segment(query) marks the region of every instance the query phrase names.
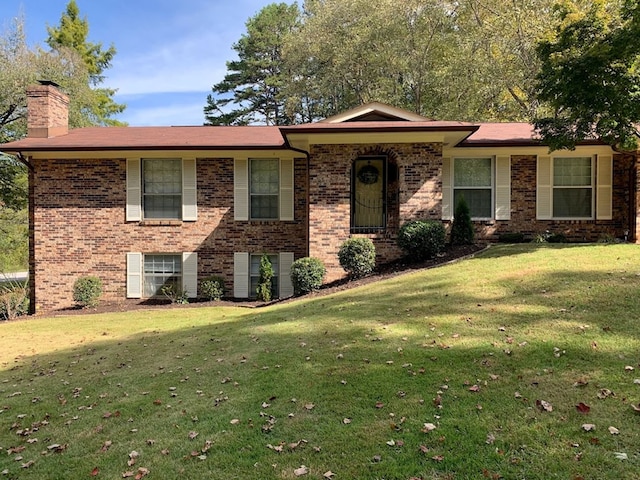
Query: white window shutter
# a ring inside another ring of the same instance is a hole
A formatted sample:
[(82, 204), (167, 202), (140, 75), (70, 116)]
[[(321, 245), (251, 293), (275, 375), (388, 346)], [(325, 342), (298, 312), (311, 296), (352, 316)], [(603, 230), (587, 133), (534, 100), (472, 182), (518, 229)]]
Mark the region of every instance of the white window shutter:
[(453, 206), (452, 208), (453, 200), (452, 178), (451, 163), (451, 158), (447, 157), (443, 157), (442, 160), (442, 220), (453, 220)]
[(279, 198), (280, 204), (279, 219), (285, 221), (294, 221), (294, 163), (293, 159), (282, 159), (280, 162), (280, 187)]
[(186, 252), (182, 254), (182, 290), (187, 292), (190, 298), (196, 298), (198, 295), (198, 254), (194, 252)]
[(552, 219), (552, 161), (550, 156), (539, 156), (537, 160), (537, 172), (536, 209), (536, 213), (537, 219)]
[(197, 186), (196, 163), (196, 158), (184, 158), (182, 162), (182, 221), (197, 221)]
[(126, 286), (127, 298), (142, 298), (143, 257), (142, 253), (131, 252), (126, 254)]
[(234, 159), (234, 220), (249, 220), (249, 184), (248, 163), (248, 159)]
[(612, 211), (613, 177), (613, 157), (610, 155), (599, 155), (597, 159), (597, 164), (596, 179), (597, 183), (596, 196), (597, 201), (596, 208), (596, 219), (609, 220), (613, 218)]
[(510, 220), (511, 208), (511, 156), (496, 156), (496, 173), (495, 184), (496, 188), (495, 195), (495, 220)]
[(249, 287), (250, 283), (249, 272), (250, 267), (249, 262), (249, 252), (236, 252), (234, 255), (234, 285), (233, 290), (235, 298), (249, 298)]
[(294, 293), (291, 278), (291, 266), (294, 260), (294, 254), (291, 252), (281, 252), (279, 255), (279, 297), (284, 298), (291, 297)]
[(141, 179), (141, 163), (140, 159), (128, 158), (126, 161), (126, 221), (142, 221)]

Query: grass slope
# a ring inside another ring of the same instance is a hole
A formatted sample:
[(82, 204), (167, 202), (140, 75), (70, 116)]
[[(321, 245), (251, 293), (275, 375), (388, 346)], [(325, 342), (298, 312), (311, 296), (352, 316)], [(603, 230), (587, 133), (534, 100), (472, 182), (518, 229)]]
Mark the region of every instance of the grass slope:
[(640, 416), (631, 408), (640, 401), (638, 317), (640, 310), (640, 249), (634, 245), (523, 245), (494, 247), (476, 258), (436, 269), (417, 272), (326, 297), (318, 297), (259, 309), (225, 308), (162, 309), (119, 314), (42, 318), (0, 324), (0, 478), (72, 478), (245, 479), (333, 478), (400, 479), (634, 479), (640, 466)]

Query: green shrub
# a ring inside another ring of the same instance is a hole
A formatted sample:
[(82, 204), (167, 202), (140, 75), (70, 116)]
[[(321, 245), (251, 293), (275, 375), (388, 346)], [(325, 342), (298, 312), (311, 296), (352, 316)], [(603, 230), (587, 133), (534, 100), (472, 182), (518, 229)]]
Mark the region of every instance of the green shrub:
[(188, 291), (183, 289), (175, 283), (167, 283), (160, 288), (160, 292), (174, 304), (188, 304), (189, 300)]
[(274, 275), (273, 267), (268, 255), (266, 253), (261, 256), (259, 271), (259, 282), (256, 291), (258, 300), (269, 302), (272, 298), (272, 279)]
[(305, 257), (297, 260), (292, 263), (291, 270), (291, 279), (295, 295), (299, 295), (310, 292), (314, 290), (318, 290), (321, 286), (326, 270), (321, 260), (313, 257)]
[(375, 247), (372, 241), (368, 238), (348, 238), (341, 246), (338, 253), (339, 262), (343, 269), (348, 273), (351, 278), (361, 278), (371, 273), (375, 266)]
[(398, 245), (409, 259), (413, 261), (422, 261), (434, 257), (439, 253), (443, 251), (445, 247), (446, 237), (445, 229), (441, 222), (433, 220), (422, 221), (420, 220), (413, 220), (402, 225), (399, 232), (397, 241)]
[(75, 281), (73, 287), (73, 299), (76, 304), (82, 308), (89, 307), (94, 307), (98, 305), (100, 297), (102, 294), (102, 282), (97, 276), (82, 276)]
[(225, 289), (224, 281), (221, 277), (213, 275), (208, 277), (204, 279), (200, 282), (200, 295), (208, 300), (215, 301), (219, 301), (223, 297)]
[(26, 282), (11, 281), (0, 285), (0, 320), (11, 320), (28, 313), (29, 303), (28, 286), (27, 288)]
[(451, 230), (451, 245), (470, 245), (474, 243), (475, 232), (471, 219), (469, 207), (464, 197), (460, 197), (455, 209), (454, 218)]

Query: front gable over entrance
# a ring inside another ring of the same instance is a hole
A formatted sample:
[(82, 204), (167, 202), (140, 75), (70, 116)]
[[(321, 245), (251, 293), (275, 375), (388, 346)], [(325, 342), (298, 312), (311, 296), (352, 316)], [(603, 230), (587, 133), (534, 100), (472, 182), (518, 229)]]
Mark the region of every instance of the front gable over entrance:
[(372, 121), (429, 121), (429, 119), (409, 111), (401, 109), (385, 104), (378, 102), (371, 102), (366, 104), (362, 105), (320, 121), (319, 123), (338, 123), (349, 122)]

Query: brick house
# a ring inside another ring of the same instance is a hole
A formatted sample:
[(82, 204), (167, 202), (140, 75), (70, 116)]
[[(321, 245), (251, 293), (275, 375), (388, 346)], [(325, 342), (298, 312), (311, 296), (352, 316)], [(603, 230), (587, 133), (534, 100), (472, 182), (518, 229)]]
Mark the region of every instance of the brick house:
[(317, 123), (283, 127), (265, 126), (225, 127), (93, 127), (68, 130), (68, 98), (52, 84), (44, 83), (28, 89), (28, 138), (0, 145), (2, 151), (17, 155), (30, 169), (30, 257), (31, 307), (33, 312), (71, 307), (73, 281), (87, 274), (102, 278), (105, 299), (143, 298), (155, 296), (162, 283), (178, 279), (191, 296), (197, 296), (198, 280), (214, 274), (224, 277), (229, 296), (248, 299), (255, 291), (260, 255), (268, 252), (276, 270), (276, 295), (282, 297), (293, 295), (288, 268), (295, 259), (307, 256), (320, 257), (327, 269), (327, 282), (345, 275), (337, 260), (338, 247), (352, 235), (370, 237), (375, 243), (379, 262), (391, 261), (401, 256), (395, 241), (400, 224), (412, 219), (438, 219), (449, 225), (457, 199), (462, 195), (469, 203), (478, 238), (494, 242), (501, 234), (518, 232), (530, 236), (546, 231), (563, 234), (571, 241), (594, 241), (603, 236), (636, 238), (638, 206), (635, 157), (618, 155), (610, 147), (590, 141), (571, 151), (551, 152), (533, 138), (532, 125), (519, 123), (481, 124), (431, 120), (379, 103), (368, 104)]

